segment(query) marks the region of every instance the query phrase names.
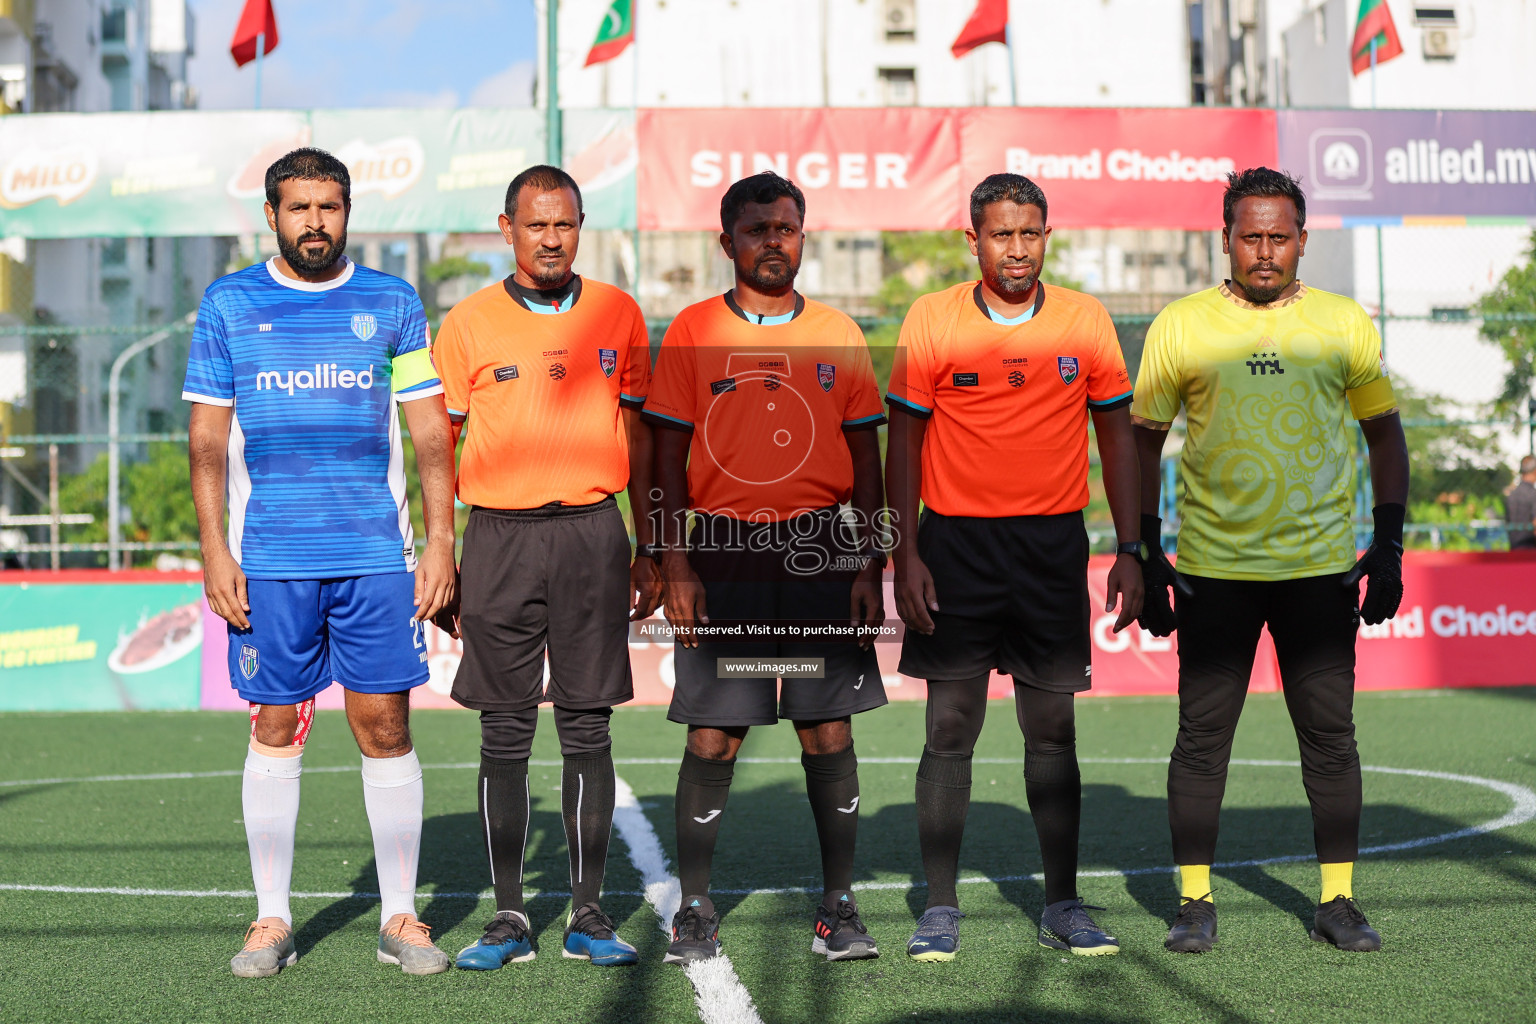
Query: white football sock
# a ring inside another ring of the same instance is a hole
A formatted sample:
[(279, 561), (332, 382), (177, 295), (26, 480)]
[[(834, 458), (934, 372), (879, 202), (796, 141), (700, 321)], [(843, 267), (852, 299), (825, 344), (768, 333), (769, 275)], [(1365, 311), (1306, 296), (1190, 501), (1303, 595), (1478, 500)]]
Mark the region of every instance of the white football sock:
[(257, 919), (277, 917), (292, 926), (289, 898), (299, 802), (302, 753), (289, 757), (274, 757), (248, 750), (243, 777), (242, 798), (244, 820), (258, 905)]
[(362, 758), (362, 774), (366, 808), (372, 831), (381, 898), (381, 925), (398, 913), (415, 915), (415, 895), (423, 810), (422, 772), (417, 755), (414, 751), (398, 758)]

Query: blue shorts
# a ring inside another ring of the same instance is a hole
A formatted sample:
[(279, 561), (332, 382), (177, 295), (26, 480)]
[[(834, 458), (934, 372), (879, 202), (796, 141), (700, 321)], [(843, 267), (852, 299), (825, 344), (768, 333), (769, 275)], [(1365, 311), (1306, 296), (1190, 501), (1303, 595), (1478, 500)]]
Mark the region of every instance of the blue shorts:
[(301, 703), (337, 682), (349, 690), (366, 693), (389, 693), (407, 690), (427, 682), (429, 674), (422, 624), (414, 621), (414, 573), (402, 572), (321, 580), (280, 581), (248, 580), (249, 631), (229, 626), (228, 664), (232, 685), (244, 700), (258, 704), (286, 705)]

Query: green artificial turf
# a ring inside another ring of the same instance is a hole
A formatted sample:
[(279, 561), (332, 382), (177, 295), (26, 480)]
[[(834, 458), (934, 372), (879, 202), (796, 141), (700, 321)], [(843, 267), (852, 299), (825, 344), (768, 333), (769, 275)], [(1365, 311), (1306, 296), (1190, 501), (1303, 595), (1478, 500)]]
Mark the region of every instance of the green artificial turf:
[[(1215, 871), (1221, 940), (1212, 955), (1178, 957), (1160, 946), (1177, 901), (1170, 872), (1090, 875), (1170, 864), (1163, 786), (1177, 712), (1172, 699), (1080, 699), (1077, 730), (1084, 786), (1082, 894), (1124, 947), (1118, 957), (1074, 958), (1036, 945), (1039, 855), (1023, 798), (1021, 743), (1010, 703), (996, 702), (981, 740), (961, 873), (962, 930), (961, 956), (950, 964), (913, 964), (901, 952), (924, 900), (912, 802), (914, 762), (922, 743), (922, 704), (896, 704), (855, 720), (862, 789), (858, 877), (862, 917), (884, 952), (879, 960), (831, 965), (809, 953), (814, 895), (790, 890), (819, 885), (819, 856), (792, 729), (756, 729), (743, 749), (721, 833), (713, 878), (726, 950), (765, 1022), (1536, 1021), (1536, 823), (1362, 858), (1354, 890), (1386, 945), (1380, 954), (1345, 954), (1307, 939), (1319, 879), (1311, 859)], [(690, 980), (660, 960), (666, 943), (621, 838), (612, 841), (604, 906), (643, 957), (638, 967), (601, 969), (559, 956), (567, 902), (553, 895), (529, 901), (540, 957), (499, 971), (411, 978), (373, 959), (378, 913), (376, 887), (355, 748), (340, 713), (321, 713), (305, 753), (305, 768), (347, 767), (304, 775), (294, 887), (294, 905), (300, 961), (271, 980), (233, 979), (226, 966), (255, 910), (251, 897), (0, 891), (0, 1021), (698, 1021)], [(238, 775), (249, 724), (242, 713), (0, 714), (0, 781), (167, 772), (231, 772), (213, 777), (0, 786), (0, 884), (191, 890), (249, 890)], [(1361, 694), (1356, 703), (1363, 763), (1467, 775), (1536, 787), (1536, 689)], [(428, 768), (419, 909), (450, 953), (475, 940), (494, 906), (466, 895), (490, 886), (470, 767)], [(1364, 846), (1438, 836), (1507, 814), (1511, 796), (1466, 781), (1366, 772)], [(1297, 767), (1233, 766), (1218, 858), (1222, 862), (1310, 854), (1311, 830)], [(612, 723), (618, 764), (671, 859), (673, 791), (684, 732), (656, 708), (620, 709)], [(535, 756), (527, 884), (531, 892), (568, 889), (553, 722), (542, 716)], [(1237, 759), (1294, 761), (1297, 744), (1278, 695), (1251, 696), (1233, 754)], [(427, 766), (476, 761), (477, 722), (473, 713), (436, 711), (414, 716), (417, 750)]]

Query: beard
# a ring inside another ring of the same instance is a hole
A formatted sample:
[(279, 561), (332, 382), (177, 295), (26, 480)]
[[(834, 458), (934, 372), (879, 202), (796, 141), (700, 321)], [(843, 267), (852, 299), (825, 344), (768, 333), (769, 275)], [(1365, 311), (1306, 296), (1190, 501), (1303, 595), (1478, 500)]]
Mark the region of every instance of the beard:
[[(542, 290), (554, 289), (564, 284), (571, 274), (570, 263), (563, 249), (550, 249), (540, 248), (534, 255), (532, 267), (528, 272), (538, 288)], [(549, 257), (558, 258), (559, 262), (552, 265), (545, 265), (542, 260)]]
[(1262, 268), (1280, 272), (1280, 277), (1273, 285), (1263, 287), (1249, 281), (1240, 282), (1250, 302), (1257, 305), (1266, 305), (1276, 300), (1295, 280), (1295, 274), (1283, 275), (1283, 269), (1272, 264), (1259, 264), (1249, 268), (1248, 272), (1251, 276)]
[(792, 285), (797, 275), (799, 267), (798, 261), (792, 262), (786, 254), (766, 253), (759, 257), (750, 270), (743, 275), (755, 288), (766, 291), (776, 290)]
[(1035, 285), (1039, 276), (1039, 265), (1031, 265), (1031, 271), (1024, 276), (1017, 278), (1007, 276), (1004, 272), (1005, 268), (1026, 265), (1024, 261), (1013, 261), (1005, 259), (998, 261), (994, 266), (988, 283), (998, 294), (1026, 295)]
[[(306, 232), (295, 238), (287, 238), (279, 231), (277, 240), (280, 253), (289, 266), (300, 274), (319, 274), (331, 268), (342, 256), (346, 248), (347, 236), (344, 229), (339, 238), (333, 239), (324, 231)], [(315, 253), (301, 248), (305, 242), (318, 240), (329, 243), (325, 248)]]

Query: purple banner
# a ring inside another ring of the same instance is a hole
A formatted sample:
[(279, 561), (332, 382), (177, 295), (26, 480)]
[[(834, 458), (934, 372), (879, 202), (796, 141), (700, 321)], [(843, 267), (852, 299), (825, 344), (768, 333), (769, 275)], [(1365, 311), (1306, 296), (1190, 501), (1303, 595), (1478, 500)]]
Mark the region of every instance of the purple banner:
[(1536, 217), (1536, 113), (1509, 111), (1455, 111), (1345, 110), (1337, 111), (1281, 111), (1278, 116), (1280, 167), (1300, 177), (1307, 194), (1309, 215), (1350, 218), (1465, 217), (1511, 219)]

